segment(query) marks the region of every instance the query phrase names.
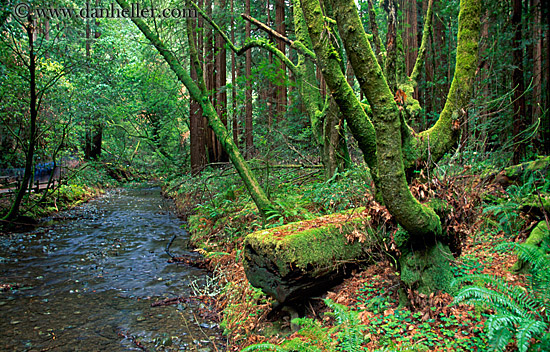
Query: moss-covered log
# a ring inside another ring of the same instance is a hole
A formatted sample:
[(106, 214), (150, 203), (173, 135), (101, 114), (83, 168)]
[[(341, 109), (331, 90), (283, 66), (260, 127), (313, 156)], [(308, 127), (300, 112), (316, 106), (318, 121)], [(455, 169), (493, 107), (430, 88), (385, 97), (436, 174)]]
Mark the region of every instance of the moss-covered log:
[(547, 178), (550, 167), (550, 155), (545, 157), (541, 157), (535, 160), (516, 165), (511, 166), (504, 169), (503, 176), (507, 177), (510, 181), (525, 181), (533, 175), (538, 175)]
[(371, 239), (366, 236), (365, 215), (361, 210), (348, 213), (334, 214), (307, 221), (293, 223), (271, 229), (258, 231), (247, 236), (245, 240), (244, 255), (244, 267), (249, 282), (280, 302), (299, 301), (312, 295), (327, 290), (348, 274), (360, 263), (370, 260), (365, 249), (370, 248)]

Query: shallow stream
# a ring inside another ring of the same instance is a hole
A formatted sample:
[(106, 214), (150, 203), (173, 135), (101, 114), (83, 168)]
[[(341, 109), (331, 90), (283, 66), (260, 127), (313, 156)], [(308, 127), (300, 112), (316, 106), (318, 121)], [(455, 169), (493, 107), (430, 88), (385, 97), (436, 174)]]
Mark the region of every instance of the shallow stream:
[[(165, 250), (168, 243), (176, 236), (169, 250), (175, 255), (191, 255), (187, 246), (187, 234), (182, 228), (183, 223), (170, 211), (172, 204), (161, 197), (159, 187), (114, 190), (73, 210), (60, 213), (31, 232), (0, 235), (0, 284), (4, 285), (0, 297), (0, 351), (223, 351), (221, 338), (216, 324), (202, 319), (199, 312), (207, 310), (199, 301), (186, 299), (193, 295), (191, 283), (202, 285), (208, 278), (206, 272), (188, 265), (168, 263), (169, 257)], [(179, 305), (151, 306), (154, 302), (177, 297), (183, 298)]]

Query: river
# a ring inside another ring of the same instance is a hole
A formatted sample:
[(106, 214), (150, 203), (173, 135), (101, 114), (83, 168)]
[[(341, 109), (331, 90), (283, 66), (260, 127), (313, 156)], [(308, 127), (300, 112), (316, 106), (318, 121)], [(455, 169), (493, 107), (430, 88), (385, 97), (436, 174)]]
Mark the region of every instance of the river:
[[(195, 351), (200, 352), (223, 351), (223, 343), (216, 323), (202, 319), (200, 313), (209, 310), (199, 300), (189, 299), (194, 293), (190, 284), (204, 285), (209, 278), (205, 271), (188, 265), (168, 263), (169, 257), (165, 250), (168, 243), (176, 236), (169, 249), (175, 255), (192, 255), (187, 245), (188, 234), (182, 228), (183, 223), (171, 211), (172, 203), (161, 197), (159, 187), (146, 187), (116, 190), (69, 211), (59, 213), (30, 232), (0, 236), (0, 284), (4, 285), (0, 297), (0, 351)], [(152, 303), (175, 297), (183, 298), (178, 305), (152, 306)]]

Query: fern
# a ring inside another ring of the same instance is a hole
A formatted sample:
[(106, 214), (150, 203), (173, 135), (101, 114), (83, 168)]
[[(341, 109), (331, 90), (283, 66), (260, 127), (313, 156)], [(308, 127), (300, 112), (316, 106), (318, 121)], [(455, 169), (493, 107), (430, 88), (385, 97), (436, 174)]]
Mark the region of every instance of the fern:
[(512, 339), (515, 338), (519, 352), (526, 352), (530, 347), (532, 337), (540, 340), (539, 347), (548, 344), (549, 337), (546, 333), (550, 322), (546, 313), (549, 309), (550, 293), (550, 261), (542, 249), (534, 246), (514, 243), (507, 243), (496, 247), (500, 250), (514, 250), (520, 259), (530, 264), (531, 271), (530, 280), (530, 289), (526, 291), (523, 287), (509, 285), (501, 278), (483, 274), (465, 276), (455, 279), (452, 286), (461, 286), (466, 283), (474, 283), (471, 285), (463, 286), (455, 296), (454, 303), (471, 303), (493, 309), (497, 313), (488, 318), (485, 326), (488, 333), (490, 351), (504, 351)]
[(241, 350), (241, 352), (252, 352), (256, 351), (267, 352), (288, 352), (287, 350), (277, 345), (269, 343), (262, 343), (258, 344), (255, 344), (247, 347)]
[(338, 323), (338, 329), (340, 332), (337, 337), (341, 343), (340, 347), (343, 351), (350, 352), (361, 351), (361, 345), (364, 339), (363, 334), (364, 326), (362, 325), (358, 316), (358, 312), (351, 310), (346, 306), (335, 303), (329, 299), (325, 299), (324, 301), (326, 305), (334, 311), (333, 315)]
[[(332, 331), (337, 331), (334, 335), (330, 333), (317, 322), (308, 318), (295, 318), (292, 322), (301, 326), (299, 333), (308, 340), (306, 342), (299, 339), (294, 339), (287, 342), (282, 346), (266, 343), (252, 345), (240, 351), (244, 352), (261, 351), (290, 352), (298, 351), (303, 352), (313, 352), (321, 351), (320, 347), (325, 351), (333, 351), (358, 352), (363, 351), (361, 345), (364, 341), (363, 332), (365, 328), (361, 323), (357, 312), (350, 309), (344, 305), (338, 304), (329, 299), (323, 300), (327, 306), (334, 311), (331, 313), (327, 313), (335, 318), (337, 324)], [(337, 341), (333, 340), (333, 336), (337, 336)]]

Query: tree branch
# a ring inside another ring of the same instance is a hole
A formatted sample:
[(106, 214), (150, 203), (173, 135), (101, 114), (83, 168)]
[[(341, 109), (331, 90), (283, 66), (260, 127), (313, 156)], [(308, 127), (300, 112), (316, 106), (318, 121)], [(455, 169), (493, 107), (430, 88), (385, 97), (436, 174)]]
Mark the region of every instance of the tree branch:
[(227, 44), (229, 45), (230, 49), (240, 56), (248, 50), (254, 47), (260, 47), (265, 49), (269, 51), (279, 58), (295, 75), (296, 73), (296, 67), (285, 54), (278, 49), (265, 39), (261, 39), (249, 40), (245, 45), (241, 47), (237, 47), (211, 18), (197, 5), (193, 1), (189, 1), (190, 3), (205, 20), (213, 27), (215, 31), (219, 33)]
[(265, 24), (247, 14), (243, 13), (240, 16), (244, 19), (254, 24), (264, 31), (273, 36), (285, 42), (291, 47), (295, 49), (306, 56), (316, 61), (316, 57), (315, 53), (308, 49), (304, 44), (297, 40), (293, 41), (287, 37), (277, 32)]

